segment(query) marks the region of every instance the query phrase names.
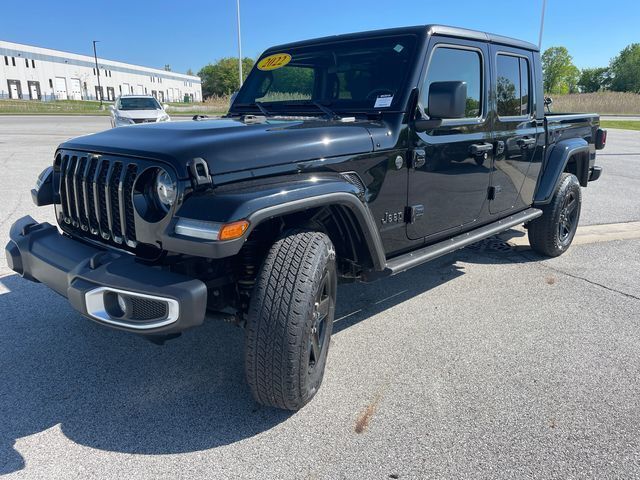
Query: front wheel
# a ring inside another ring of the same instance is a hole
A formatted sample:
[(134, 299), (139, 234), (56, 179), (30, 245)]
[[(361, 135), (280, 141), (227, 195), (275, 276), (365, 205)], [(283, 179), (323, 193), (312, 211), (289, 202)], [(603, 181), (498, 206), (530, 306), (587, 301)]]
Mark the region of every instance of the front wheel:
[(319, 388), (323, 378), (334, 318), (337, 286), (337, 279), (334, 247), (330, 239), (323, 233), (311, 231), (297, 231), (285, 235), (273, 244), (257, 278), (250, 303), (246, 327), (245, 370), (247, 380), (256, 401), (264, 405), (290, 410), (298, 410), (311, 400)]
[(580, 186), (576, 176), (569, 173), (563, 173), (557, 188), (550, 203), (542, 208), (544, 214), (528, 223), (528, 232), (530, 244), (533, 250), (550, 257), (555, 257), (560, 255), (568, 249), (572, 242), (576, 232), (580, 216), (582, 196)]

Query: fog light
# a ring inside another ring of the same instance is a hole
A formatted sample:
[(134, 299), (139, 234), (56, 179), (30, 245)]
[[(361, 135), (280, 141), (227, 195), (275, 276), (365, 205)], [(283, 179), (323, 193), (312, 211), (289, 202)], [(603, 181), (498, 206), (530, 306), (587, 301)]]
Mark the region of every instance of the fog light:
[(131, 312), (131, 303), (129, 298), (122, 294), (111, 291), (105, 291), (103, 301), (105, 310), (108, 315), (113, 318), (126, 318), (130, 316)]
[(116, 294), (117, 296), (117, 303), (122, 312), (126, 312), (127, 308), (127, 303), (124, 297), (120, 294)]

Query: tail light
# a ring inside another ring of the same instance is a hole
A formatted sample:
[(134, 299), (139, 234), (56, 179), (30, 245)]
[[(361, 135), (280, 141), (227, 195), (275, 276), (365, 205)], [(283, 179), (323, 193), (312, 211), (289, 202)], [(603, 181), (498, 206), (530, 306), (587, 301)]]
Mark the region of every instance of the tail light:
[(607, 130), (599, 129), (598, 128), (596, 135), (595, 146), (597, 150), (600, 150), (605, 148), (607, 136)]

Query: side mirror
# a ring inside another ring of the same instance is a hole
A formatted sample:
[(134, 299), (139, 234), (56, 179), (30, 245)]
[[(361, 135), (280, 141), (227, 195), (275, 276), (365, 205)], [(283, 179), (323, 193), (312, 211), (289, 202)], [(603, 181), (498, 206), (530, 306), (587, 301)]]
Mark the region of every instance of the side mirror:
[(431, 119), (453, 119), (465, 117), (467, 94), (467, 86), (466, 82), (458, 81), (446, 81), (444, 82), (433, 82), (429, 89), (427, 113)]
[(113, 105), (109, 105), (108, 108), (112, 113), (115, 109), (115, 106)]
[(169, 106), (168, 104), (163, 103), (162, 106), (162, 107), (165, 111)]

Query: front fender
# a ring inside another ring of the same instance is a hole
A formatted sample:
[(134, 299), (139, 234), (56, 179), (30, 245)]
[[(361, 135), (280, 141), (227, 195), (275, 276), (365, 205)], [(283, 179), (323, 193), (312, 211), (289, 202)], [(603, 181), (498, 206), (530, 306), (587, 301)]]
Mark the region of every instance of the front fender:
[[(201, 194), (195, 194), (186, 199), (167, 229), (162, 239), (163, 247), (167, 250), (212, 258), (219, 258), (236, 255), (253, 229), (261, 223), (270, 219), (296, 212), (328, 205), (340, 205), (346, 207), (352, 212), (365, 239), (375, 270), (384, 268), (385, 258), (383, 246), (375, 222), (367, 205), (363, 201), (363, 193), (360, 186), (350, 182), (342, 175), (335, 173), (317, 173), (301, 175), (292, 175), (263, 179), (250, 180), (222, 186)], [(174, 233), (175, 224), (179, 217), (219, 223), (228, 223), (244, 219), (250, 222), (247, 232), (240, 239), (228, 241), (209, 241), (185, 237)]]
[(588, 173), (589, 144), (582, 138), (573, 138), (560, 141), (553, 146), (547, 160), (546, 165), (539, 179), (537, 189), (534, 198), (534, 205), (539, 205), (548, 204), (552, 198), (561, 176), (565, 169), (570, 158), (575, 155), (581, 155), (586, 154), (587, 168)]

